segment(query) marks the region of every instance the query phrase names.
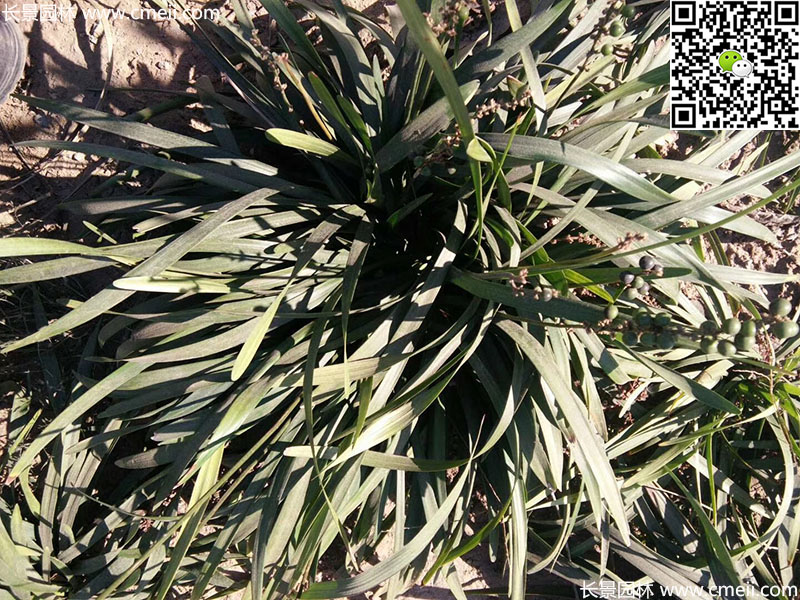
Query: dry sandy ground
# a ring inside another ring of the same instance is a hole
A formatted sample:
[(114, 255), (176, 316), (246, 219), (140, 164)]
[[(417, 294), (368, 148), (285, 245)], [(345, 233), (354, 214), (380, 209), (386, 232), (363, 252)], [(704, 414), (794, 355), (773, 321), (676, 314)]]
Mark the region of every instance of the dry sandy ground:
[[(40, 8), (53, 4), (77, 7), (73, 19), (68, 15), (52, 21), (22, 20), (19, 24), (28, 40), (28, 62), (24, 78), (17, 91), (31, 96), (75, 102), (121, 115), (170, 99), (168, 94), (156, 91), (133, 94), (112, 89), (132, 87), (168, 91), (185, 91), (195, 78), (205, 74), (218, 79), (197, 48), (193, 47), (176, 21), (126, 18), (111, 21), (106, 29), (100, 19), (93, 19), (82, 10), (103, 7), (132, 11), (148, 4), (137, 0), (116, 0), (112, 3), (83, 0), (69, 3), (64, 0), (40, 0), (36, 2), (18, 0), (18, 5), (38, 4)], [(68, 152), (57, 154), (41, 148), (10, 148), (8, 143), (34, 139), (74, 139), (76, 126), (31, 109), (21, 100), (13, 98), (0, 107), (0, 188), (0, 228), (32, 227), (39, 218), (46, 229), (53, 225), (47, 217), (56, 204), (78, 193), (96, 169), (83, 156)], [(158, 118), (153, 122), (181, 130), (192, 126), (192, 115), (190, 111), (182, 116), (171, 115)], [(102, 143), (105, 135), (91, 131), (77, 134), (76, 139)], [(36, 204), (27, 212), (19, 207), (32, 201)]]

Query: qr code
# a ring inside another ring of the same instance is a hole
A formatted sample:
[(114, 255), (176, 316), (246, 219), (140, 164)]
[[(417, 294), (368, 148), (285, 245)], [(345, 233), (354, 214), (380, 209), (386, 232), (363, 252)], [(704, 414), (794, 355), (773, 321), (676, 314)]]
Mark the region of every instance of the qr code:
[(675, 129), (800, 129), (800, 0), (671, 0), (671, 126)]

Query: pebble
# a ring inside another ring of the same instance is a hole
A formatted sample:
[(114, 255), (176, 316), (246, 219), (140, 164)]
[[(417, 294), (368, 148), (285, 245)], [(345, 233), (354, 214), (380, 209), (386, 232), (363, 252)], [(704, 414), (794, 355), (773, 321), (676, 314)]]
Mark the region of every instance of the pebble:
[(52, 120), (47, 116), (43, 114), (36, 114), (34, 117), (34, 121), (37, 126), (43, 129), (46, 129), (52, 126)]

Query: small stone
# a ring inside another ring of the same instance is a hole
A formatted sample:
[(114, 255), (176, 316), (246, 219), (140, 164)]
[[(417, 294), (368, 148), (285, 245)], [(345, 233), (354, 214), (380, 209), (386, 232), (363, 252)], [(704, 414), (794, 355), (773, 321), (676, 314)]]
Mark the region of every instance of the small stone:
[(39, 113), (34, 116), (34, 121), (37, 126), (43, 129), (49, 129), (52, 125), (52, 119), (44, 114)]

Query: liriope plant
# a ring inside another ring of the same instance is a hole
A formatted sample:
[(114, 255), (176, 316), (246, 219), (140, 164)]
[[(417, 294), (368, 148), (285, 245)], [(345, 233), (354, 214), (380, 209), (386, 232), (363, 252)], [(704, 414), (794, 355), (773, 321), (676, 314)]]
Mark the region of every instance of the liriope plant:
[[(189, 137), (146, 122), (173, 101), (125, 119), (81, 106), (25, 97), (30, 105), (127, 140), (117, 145), (37, 141), (30, 144), (111, 159), (120, 172), (93, 194), (63, 206), (87, 222), (86, 240), (0, 239), (0, 256), (14, 258), (0, 279), (14, 294), (43, 280), (92, 276), (110, 283), (91, 297), (73, 298), (41, 328), (2, 347), (7, 354), (79, 329), (87, 340), (64, 405), (11, 432), (0, 515), (1, 589), (16, 598), (166, 598), (179, 591), (195, 599), (243, 592), (250, 598), (395, 597), (415, 582), (441, 578), (457, 598), (465, 597), (453, 561), (482, 544), (502, 563), (511, 599), (535, 590), (536, 571), (550, 570), (570, 585), (607, 581), (686, 586), (701, 596), (722, 585), (790, 585), (796, 572), (798, 459), (797, 310), (785, 299), (770, 303), (762, 287), (789, 282), (793, 276), (732, 268), (720, 251), (718, 228), (774, 243), (775, 235), (748, 215), (800, 185), (766, 186), (800, 165), (800, 153), (766, 162), (758, 132), (692, 132), (695, 147), (680, 160), (662, 158), (658, 149), (668, 133), (668, 5), (571, 0), (502, 6), (399, 0), (388, 30), (341, 3), (261, 1), (278, 28), (277, 45), (267, 47), (241, 1), (235, 0), (236, 20), (190, 27), (193, 39), (225, 77), (217, 90), (205, 79), (182, 99), (202, 106), (210, 132)], [(737, 175), (720, 167), (755, 140)], [(719, 206), (744, 193), (756, 200), (736, 213)], [(137, 194), (106, 193), (127, 181), (140, 183)], [(375, 547), (388, 536), (393, 550), (376, 562)], [(297, 19), (305, 12), (317, 26), (310, 37)], [(485, 521), (470, 523), (478, 505)]]

